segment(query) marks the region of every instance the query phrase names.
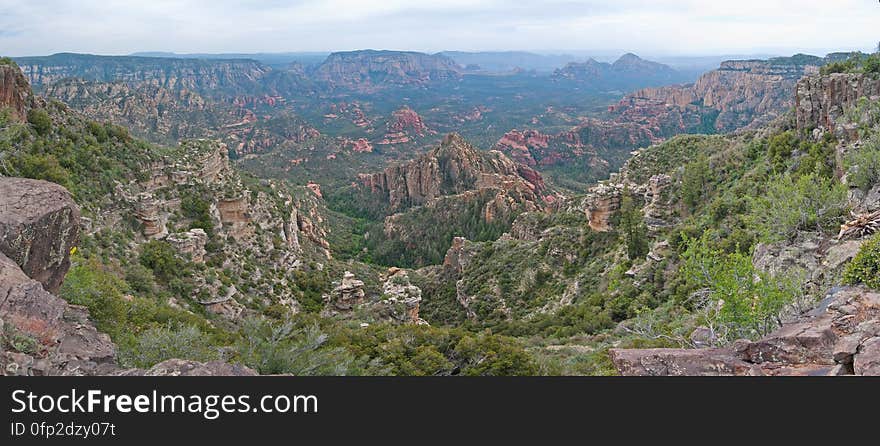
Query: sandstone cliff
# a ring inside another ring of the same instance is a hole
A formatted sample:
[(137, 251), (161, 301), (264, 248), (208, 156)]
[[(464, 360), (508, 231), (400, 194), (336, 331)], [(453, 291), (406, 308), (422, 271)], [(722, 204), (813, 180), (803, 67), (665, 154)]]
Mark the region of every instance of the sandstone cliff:
[(442, 196), (459, 194), (467, 191), (483, 189), (514, 190), (521, 191), (535, 203), (540, 203), (540, 198), (545, 189), (544, 181), (539, 174), (526, 166), (519, 165), (497, 151), (481, 152), (469, 144), (457, 134), (449, 134), (444, 139), (440, 146), (420, 157), (406, 163), (389, 167), (380, 173), (361, 175), (362, 185), (382, 197), (389, 203), (391, 211), (397, 211), (412, 206), (419, 206)]
[(635, 122), (643, 122), (659, 136), (667, 137), (677, 133), (710, 132), (726, 132), (745, 127), (754, 127), (768, 122), (793, 106), (795, 85), (803, 75), (817, 72), (824, 59), (806, 56), (765, 60), (724, 61), (719, 68), (703, 75), (693, 84), (688, 85), (642, 89), (626, 96), (611, 110), (623, 118)]
[(802, 130), (821, 129), (833, 132), (839, 137), (847, 139), (857, 139), (857, 122), (852, 123), (842, 122), (842, 117), (845, 109), (855, 106), (861, 97), (873, 101), (880, 99), (880, 79), (864, 74), (856, 74), (836, 73), (824, 76), (808, 76), (799, 81), (796, 87), (795, 108), (797, 128)]
[(64, 79), (74, 77), (92, 81), (105, 82), (121, 81), (130, 85), (149, 84), (172, 91), (185, 90), (195, 91), (204, 94), (211, 94), (223, 92), (237, 92), (242, 93), (259, 90), (258, 81), (266, 77), (271, 69), (255, 61), (243, 59), (217, 60), (163, 58), (124, 56), (101, 56), (81, 54), (62, 53), (49, 56), (15, 58), (17, 62), (32, 85), (36, 88), (42, 88)]

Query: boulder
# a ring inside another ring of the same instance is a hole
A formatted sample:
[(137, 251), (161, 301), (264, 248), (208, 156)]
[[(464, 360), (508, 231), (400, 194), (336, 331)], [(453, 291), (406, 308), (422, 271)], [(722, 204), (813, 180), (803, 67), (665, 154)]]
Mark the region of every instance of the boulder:
[(0, 251), (21, 267), (25, 275), (39, 282), (51, 293), (56, 293), (70, 265), (69, 255), (78, 238), (80, 213), (69, 192), (61, 186), (46, 181), (18, 178), (0, 178), (0, 196), (3, 200), (0, 204)]
[(660, 349), (610, 349), (609, 354), (613, 363), (621, 375), (628, 376), (722, 376), (745, 375), (762, 375), (759, 368), (736, 357), (731, 351), (724, 349)]

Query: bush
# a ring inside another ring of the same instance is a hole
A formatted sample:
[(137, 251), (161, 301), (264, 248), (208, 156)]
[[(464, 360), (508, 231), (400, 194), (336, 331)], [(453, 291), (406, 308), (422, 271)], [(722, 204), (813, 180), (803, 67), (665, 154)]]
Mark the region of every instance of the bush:
[(758, 270), (753, 266), (750, 255), (737, 252), (727, 254), (712, 247), (706, 232), (700, 239), (686, 240), (687, 248), (682, 255), (683, 262), (682, 273), (691, 288), (706, 291), (708, 298), (701, 306), (706, 311), (707, 323), (722, 341), (732, 341), (739, 338), (755, 339), (768, 333), (780, 324), (779, 316), (787, 306), (799, 295), (794, 281), (789, 278), (777, 278)]
[(152, 270), (156, 277), (166, 282), (171, 283), (173, 279), (178, 279), (186, 275), (187, 270), (185, 262), (178, 257), (174, 249), (166, 242), (153, 240), (143, 245), (139, 260), (142, 265)]
[(864, 243), (857, 254), (844, 270), (843, 279), (845, 283), (854, 285), (859, 284), (863, 284), (874, 289), (880, 289), (880, 234), (873, 236), (870, 240)]
[(856, 151), (849, 154), (844, 162), (848, 169), (847, 178), (847, 183), (864, 191), (868, 190), (880, 181), (880, 135), (875, 135)]
[(863, 72), (871, 74), (880, 74), (880, 54), (874, 54), (866, 58), (863, 64)]
[(210, 338), (195, 326), (168, 324), (164, 326), (148, 329), (136, 337), (134, 341), (120, 345), (119, 355), (120, 363), (128, 367), (148, 368), (160, 362), (173, 358), (200, 361), (204, 362), (219, 359), (218, 350), (211, 345)]
[(354, 364), (354, 358), (343, 348), (326, 347), (328, 337), (316, 324), (298, 331), (292, 321), (278, 322), (256, 319), (248, 319), (243, 323), (239, 339), (235, 347), (240, 361), (264, 374), (276, 374), (285, 373), (301, 376), (324, 375), (348, 375), (350, 367)]
[(644, 222), (641, 210), (636, 205), (631, 195), (628, 190), (624, 190), (622, 194), (621, 205), (618, 222), (619, 226), (619, 232), (625, 241), (628, 258), (632, 260), (644, 257), (649, 252), (649, 242), (647, 234), (647, 228)]
[(46, 111), (41, 109), (30, 109), (27, 116), (28, 121), (39, 135), (44, 136), (50, 132), (52, 127), (52, 123), (51, 119)]
[(846, 207), (847, 188), (834, 180), (813, 174), (802, 175), (795, 181), (790, 174), (783, 174), (768, 182), (764, 195), (754, 198), (750, 220), (764, 241), (772, 242), (790, 238), (800, 230), (817, 230), (822, 233), (835, 226), (844, 214)]
[(14, 164), (19, 176), (29, 178), (49, 181), (70, 188), (71, 185), (70, 174), (58, 161), (53, 155), (25, 154), (14, 161)]

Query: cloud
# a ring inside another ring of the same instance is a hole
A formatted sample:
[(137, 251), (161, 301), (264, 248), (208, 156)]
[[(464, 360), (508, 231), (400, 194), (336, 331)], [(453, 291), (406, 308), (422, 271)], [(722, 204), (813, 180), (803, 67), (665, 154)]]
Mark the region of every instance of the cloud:
[(434, 51), (447, 49), (482, 50), (524, 49), (529, 50), (591, 50), (604, 49), (693, 54), (757, 51), (776, 48), (795, 50), (870, 48), (879, 37), (875, 31), (880, 20), (880, 3), (868, 0), (802, 0), (798, 1), (744, 0), (721, 2), (698, 0), (660, 1), (488, 0), (483, 1), (463, 0), (312, 0), (280, 1), (186, 0), (182, 1), (56, 0), (38, 1), (0, 0), (0, 53), (15, 55), (45, 54), (64, 51), (116, 54), (153, 50), (188, 52), (232, 52), (311, 51), (380, 48)]

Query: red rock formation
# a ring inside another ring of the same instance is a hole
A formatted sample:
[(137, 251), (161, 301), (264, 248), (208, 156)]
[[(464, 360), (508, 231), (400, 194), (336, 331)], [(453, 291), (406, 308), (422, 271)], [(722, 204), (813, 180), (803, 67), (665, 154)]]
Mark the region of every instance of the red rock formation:
[(530, 200), (536, 203), (540, 201), (537, 197), (544, 192), (545, 186), (542, 177), (534, 170), (514, 162), (498, 151), (481, 152), (469, 144), (457, 134), (448, 134), (440, 146), (420, 157), (403, 164), (389, 167), (380, 173), (360, 175), (362, 184), (376, 193), (385, 195), (393, 210), (422, 204), (444, 195), (460, 194), (466, 191), (490, 188), (511, 191), (516, 190), (527, 196), (532, 196)]
[(15, 121), (24, 122), (27, 117), (27, 110), (30, 106), (32, 101), (32, 96), (30, 87), (27, 80), (16, 66), (11, 65), (0, 65), (0, 108), (8, 107), (11, 111), (11, 116)]
[(400, 144), (410, 142), (416, 137), (421, 137), (427, 134), (435, 134), (436, 132), (429, 129), (424, 123), (420, 115), (409, 107), (405, 106), (393, 112), (391, 120), (387, 123), (387, 130), (385, 136), (377, 144), (383, 145)]

